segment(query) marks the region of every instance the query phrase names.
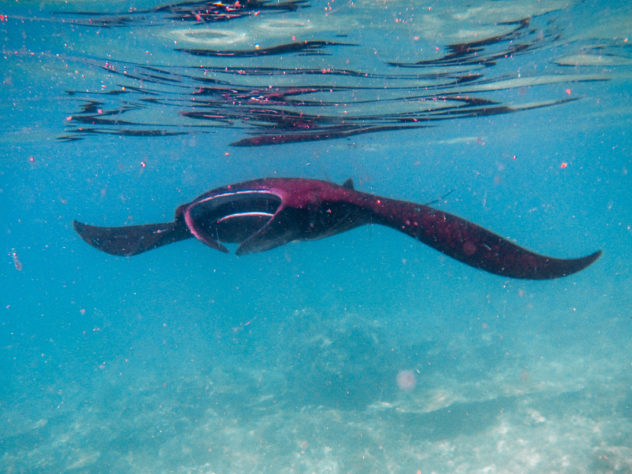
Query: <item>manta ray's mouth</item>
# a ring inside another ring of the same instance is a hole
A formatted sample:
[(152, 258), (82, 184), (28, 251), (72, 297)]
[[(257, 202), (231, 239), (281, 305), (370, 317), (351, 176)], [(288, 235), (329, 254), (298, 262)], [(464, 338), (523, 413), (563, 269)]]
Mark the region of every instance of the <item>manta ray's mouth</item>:
[(247, 191), (229, 192), (213, 196), (203, 200), (195, 202), (186, 209), (185, 218), (187, 225), (194, 236), (209, 245), (225, 250), (218, 242), (233, 243), (241, 243), (261, 229), (274, 215), (280, 207), (282, 202), (280, 197), (268, 191), (246, 190)]

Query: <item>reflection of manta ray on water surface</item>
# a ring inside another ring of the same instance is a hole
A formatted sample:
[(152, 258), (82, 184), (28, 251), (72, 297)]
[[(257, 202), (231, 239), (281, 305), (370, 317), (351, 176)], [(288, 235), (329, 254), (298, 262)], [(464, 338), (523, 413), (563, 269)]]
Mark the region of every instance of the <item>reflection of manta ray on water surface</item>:
[(131, 256), (168, 244), (193, 237), (213, 248), (225, 252), (229, 252), (221, 242), (238, 243), (237, 255), (268, 250), (296, 240), (314, 240), (334, 235), (370, 223), (385, 225), (404, 233), (468, 265), (496, 274), (513, 278), (536, 279), (547, 279), (565, 276), (581, 270), (596, 260), (601, 252), (575, 259), (560, 259), (540, 255), (525, 249), (467, 220), (424, 205), (382, 197), (356, 191), (350, 179), (342, 186), (319, 180), (292, 178), (269, 178), (245, 182), (214, 189), (177, 209), (174, 222), (120, 227), (98, 227), (75, 222), (75, 229), (84, 240), (95, 248), (114, 255)]
[(236, 0), (227, 2), (215, 1), (192, 1), (166, 4), (152, 9), (143, 10), (132, 8), (127, 13), (117, 14), (94, 12), (75, 12), (74, 15), (80, 15), (74, 22), (85, 26), (98, 27), (121, 27), (135, 25), (141, 25), (153, 27), (175, 21), (197, 23), (225, 22), (253, 15), (258, 15), (262, 12), (282, 12), (293, 11), (308, 4), (305, 0), (291, 0), (284, 2), (278, 2), (266, 0)]
[(324, 22), (308, 16), (310, 1), (286, 2), (246, 1), (242, 2), (184, 2), (115, 16), (95, 13), (71, 14), (69, 20), (83, 26), (156, 28), (156, 25), (185, 26), (162, 33), (175, 39), (169, 64), (146, 63), (115, 56), (86, 62), (102, 70), (117, 83), (105, 88), (72, 90), (67, 93), (82, 102), (78, 110), (68, 116), (63, 140), (77, 140), (93, 134), (152, 137), (213, 133), (222, 128), (240, 129), (247, 135), (232, 142), (236, 146), (274, 145), (345, 138), (361, 134), (437, 126), (442, 121), (499, 115), (562, 104), (575, 99), (566, 94), (540, 97), (527, 102), (507, 101), (502, 91), (582, 81), (603, 80), (604, 76), (555, 72), (530, 76), (520, 72), (519, 57), (556, 45), (561, 33), (546, 15), (515, 19), (496, 23), (471, 40), (455, 41), (422, 54), (422, 48), (411, 48), (407, 54), (383, 45), (369, 44), (349, 26), (332, 15)]

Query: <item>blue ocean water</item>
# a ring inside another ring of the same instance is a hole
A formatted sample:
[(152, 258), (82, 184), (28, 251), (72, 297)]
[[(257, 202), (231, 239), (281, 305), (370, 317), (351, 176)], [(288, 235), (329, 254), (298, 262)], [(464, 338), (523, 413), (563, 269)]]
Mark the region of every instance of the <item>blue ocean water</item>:
[[(632, 472), (632, 249), (631, 131), (632, 9), (626, 2), (445, 2), (438, 5), (363, 1), (272, 2), (29, 2), (0, 5), (2, 51), (0, 200), (4, 225), (0, 338), (0, 470), (6, 472)], [(73, 231), (72, 220), (107, 226), (171, 221), (176, 207), (215, 187), (265, 176), (294, 176), (342, 182), (351, 177), (357, 190), (422, 203), (462, 216), (542, 254), (571, 258), (602, 249), (602, 257), (582, 272), (552, 281), (512, 280), (468, 267), (392, 229), (368, 225), (324, 240), (295, 243), (245, 257), (217, 252), (192, 239), (129, 258), (106, 255), (85, 244)]]

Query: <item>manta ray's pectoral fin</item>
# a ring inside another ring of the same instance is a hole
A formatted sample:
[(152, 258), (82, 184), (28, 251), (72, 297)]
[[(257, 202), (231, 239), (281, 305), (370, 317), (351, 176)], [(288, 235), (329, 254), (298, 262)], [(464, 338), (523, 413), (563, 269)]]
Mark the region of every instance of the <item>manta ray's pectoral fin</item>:
[(561, 259), (535, 253), (512, 242), (474, 223), (457, 216), (423, 205), (379, 197), (380, 205), (374, 207), (375, 221), (409, 235), (450, 257), (476, 268), (499, 275), (514, 278), (539, 280), (563, 277), (580, 271), (599, 258), (601, 250), (580, 258)]
[(136, 255), (152, 249), (192, 237), (184, 226), (175, 222), (132, 226), (110, 227), (91, 226), (77, 221), (73, 221), (73, 227), (83, 240), (97, 249), (113, 255), (124, 256)]

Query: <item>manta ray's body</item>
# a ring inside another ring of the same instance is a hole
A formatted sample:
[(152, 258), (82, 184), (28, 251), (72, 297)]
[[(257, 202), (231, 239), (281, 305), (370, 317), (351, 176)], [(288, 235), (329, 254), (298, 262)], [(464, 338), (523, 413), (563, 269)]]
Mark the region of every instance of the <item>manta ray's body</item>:
[(492, 273), (513, 278), (540, 279), (556, 278), (574, 273), (588, 266), (598, 258), (601, 252), (575, 259), (560, 259), (540, 255), (525, 249), (473, 223), (448, 213), (424, 205), (391, 199), (356, 191), (349, 179), (343, 186), (319, 180), (295, 178), (265, 178), (214, 189), (177, 209), (174, 222), (122, 227), (97, 227), (75, 222), (75, 229), (84, 240), (95, 248), (114, 255), (132, 256), (174, 242), (193, 237), (220, 251), (228, 251), (222, 243), (238, 243), (237, 255), (267, 250), (297, 240), (312, 240), (330, 236), (369, 223), (385, 225), (404, 233), (466, 264)]

